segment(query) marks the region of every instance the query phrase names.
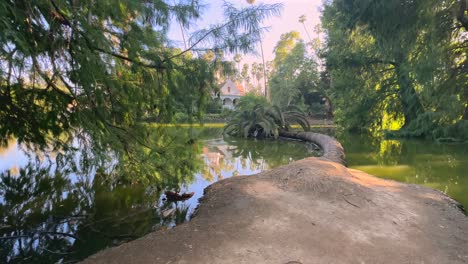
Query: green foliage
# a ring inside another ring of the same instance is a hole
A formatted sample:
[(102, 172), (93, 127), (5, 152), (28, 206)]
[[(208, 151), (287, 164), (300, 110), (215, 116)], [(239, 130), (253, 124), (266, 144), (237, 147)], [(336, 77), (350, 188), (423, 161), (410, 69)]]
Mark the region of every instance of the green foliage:
[[(289, 130), (291, 130), (292, 126), (292, 125), (297, 124), (305, 131), (309, 131), (310, 129), (310, 125), (307, 119), (307, 117), (305, 113), (298, 107), (294, 106), (290, 106), (285, 108), (284, 107), (281, 111), (275, 111), (278, 115), (275, 120), (280, 129)], [(277, 107), (278, 110), (281, 108)]]
[[(232, 53), (252, 51), (253, 44), (258, 41), (262, 30), (260, 24), (263, 19), (279, 13), (281, 5), (257, 5), (240, 9), (225, 2), (225, 21), (194, 33), (190, 38), (188, 50), (175, 48), (167, 35), (170, 25), (175, 21), (186, 28), (202, 15), (202, 5), (197, 1), (182, 1), (176, 4), (170, 1), (99, 0), (70, 1), (62, 0), (7, 0), (0, 2), (0, 136), (2, 145), (11, 137), (17, 138), (20, 143), (32, 143), (36, 148), (61, 150), (69, 148), (74, 140), (78, 140), (90, 155), (82, 156), (85, 162), (101, 163), (111, 156), (118, 161), (119, 174), (148, 183), (157, 179), (163, 181), (171, 172), (175, 179), (193, 166), (182, 152), (172, 155), (169, 150), (178, 145), (169, 146), (168, 142), (173, 142), (170, 136), (153, 127), (142, 124), (141, 120), (150, 117), (161, 122), (174, 122), (176, 112), (186, 114), (189, 123), (199, 118), (215, 86), (214, 73), (229, 68), (219, 55), (224, 51)], [(215, 56), (202, 56), (207, 49), (215, 52)]]
[[(438, 1), (434, 0), (402, 1), (354, 1), (336, 0), (325, 4), (322, 20), (322, 24), (327, 34), (327, 46), (324, 52), (327, 70), (330, 74), (331, 96), (336, 108), (336, 121), (347, 129), (364, 130), (401, 129), (400, 135), (411, 135), (427, 137), (435, 137), (433, 132), (463, 121), (468, 106), (467, 75), (463, 73), (467, 66), (467, 47), (463, 35), (466, 35), (465, 13), (462, 1)], [(460, 132), (455, 132), (454, 137), (462, 136)]]
[(226, 125), (225, 129), (225, 133), (230, 135), (247, 138), (248, 137), (272, 137), (277, 138), (279, 135), (278, 127), (273, 116), (274, 115), (270, 112), (274, 109), (267, 108), (261, 105), (257, 105), (250, 110), (245, 110), (237, 112), (232, 120)]
[(91, 179), (85, 169), (84, 174), (75, 171), (75, 177), (71, 177), (66, 168), (61, 166), (54, 168), (49, 165), (32, 162), (18, 171), (19, 175), (14, 175), (9, 172), (0, 173), (0, 194), (2, 198), (0, 202), (0, 223), (1, 227), (0, 232), (0, 263), (49, 263), (66, 262), (75, 263), (96, 252), (110, 246), (115, 246), (142, 236), (157, 229), (185, 220), (186, 212), (176, 209), (175, 214), (165, 216), (163, 212), (174, 207), (172, 203), (159, 201), (162, 189), (154, 188), (148, 188), (141, 184), (131, 184), (121, 183), (117, 185), (112, 183), (112, 176), (100, 170)]
[(281, 63), (285, 60), (289, 53), (293, 50), (297, 43), (301, 40), (299, 32), (295, 31), (290, 31), (292, 32), (285, 33), (280, 36), (280, 39), (276, 45), (274, 49), (275, 54), (275, 58), (273, 62), (275, 67), (279, 67)]
[(210, 100), (209, 101), (206, 107), (206, 112), (209, 113), (216, 113), (218, 114), (222, 112), (222, 103), (220, 99), (219, 98), (215, 98)]
[(321, 103), (321, 94), (325, 93), (319, 88), (319, 76), (316, 63), (313, 58), (307, 55), (306, 47), (304, 43), (299, 37), (298, 32), (292, 32), (284, 34), (276, 46), (276, 51), (274, 63), (275, 67), (269, 83), (272, 103), (281, 107), (286, 107), (294, 105), (310, 112), (314, 111), (311, 107), (313, 103)]
[(239, 99), (239, 103), (237, 104), (236, 109), (240, 111), (247, 111), (252, 110), (255, 106), (259, 105), (265, 107), (267, 107), (269, 104), (266, 98), (262, 96), (259, 96), (253, 93), (248, 93)]
[(280, 130), (290, 130), (293, 124), (299, 124), (306, 132), (311, 128), (304, 113), (297, 108), (293, 107), (282, 112), (278, 106), (267, 106), (259, 104), (247, 109), (237, 110), (232, 120), (225, 126), (224, 133), (226, 134), (239, 137), (270, 138), (268, 137), (278, 138)]

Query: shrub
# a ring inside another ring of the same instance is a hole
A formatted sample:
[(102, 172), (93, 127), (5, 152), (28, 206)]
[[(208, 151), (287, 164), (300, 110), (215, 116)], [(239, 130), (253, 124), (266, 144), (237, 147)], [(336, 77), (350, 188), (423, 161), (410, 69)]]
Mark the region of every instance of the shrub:
[(273, 137), (277, 139), (280, 130), (289, 130), (293, 124), (299, 124), (304, 130), (308, 131), (310, 127), (305, 114), (297, 108), (291, 108), (285, 111), (281, 111), (280, 107), (274, 106), (266, 106), (259, 104), (250, 109), (240, 110), (236, 111), (232, 120), (225, 126), (224, 133), (233, 136), (248, 138), (246, 137), (263, 138)]

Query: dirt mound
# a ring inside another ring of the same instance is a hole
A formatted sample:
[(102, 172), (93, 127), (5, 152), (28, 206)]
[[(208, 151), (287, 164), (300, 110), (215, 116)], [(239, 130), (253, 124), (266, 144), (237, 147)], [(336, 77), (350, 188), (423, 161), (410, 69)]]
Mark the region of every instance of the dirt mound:
[(88, 258), (85, 263), (303, 263), (468, 263), (468, 219), (457, 207), (455, 202), (440, 192), (420, 186), (404, 184), (380, 179), (356, 170), (349, 169), (337, 163), (318, 158), (308, 158), (288, 165), (252, 176), (235, 177), (218, 182), (207, 188), (196, 215), (192, 220), (173, 229), (154, 232), (142, 238), (115, 248), (110, 248)]

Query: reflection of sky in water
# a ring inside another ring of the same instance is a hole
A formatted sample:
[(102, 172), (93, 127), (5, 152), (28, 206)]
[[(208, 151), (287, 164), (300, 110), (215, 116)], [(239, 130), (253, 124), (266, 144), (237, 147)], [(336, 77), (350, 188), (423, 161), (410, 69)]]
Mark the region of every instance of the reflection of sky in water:
[[(257, 159), (252, 159), (252, 155), (248, 153), (245, 158), (240, 156), (235, 157), (235, 153), (238, 148), (237, 146), (233, 146), (221, 139), (217, 139), (213, 140), (208, 140), (204, 142), (203, 152), (202, 156), (204, 160), (204, 171), (196, 173), (194, 182), (192, 184), (181, 189), (182, 192), (194, 192), (194, 196), (184, 203), (190, 206), (190, 212), (193, 212), (198, 203), (198, 199), (203, 196), (203, 190), (208, 186), (216, 181), (232, 177), (239, 176), (251, 175), (259, 173), (268, 169), (271, 167), (267, 160), (261, 158)], [(288, 161), (282, 165), (292, 162), (295, 158), (291, 156), (286, 159)], [(305, 147), (303, 149), (303, 158), (309, 155)], [(289, 154), (277, 153), (275, 155), (287, 155)], [(302, 143), (296, 142), (297, 145)], [(272, 144), (278, 144), (277, 142)]]
[[(194, 181), (189, 186), (182, 186), (181, 192), (195, 192), (194, 196), (183, 204), (190, 206), (190, 212), (193, 211), (198, 203), (198, 199), (203, 196), (203, 190), (209, 185), (216, 181), (234, 176), (255, 174), (275, 166), (284, 165), (298, 159), (304, 158), (312, 154), (302, 142), (286, 141), (265, 142), (259, 141), (237, 140), (242, 143), (239, 145), (228, 143), (221, 138), (217, 138), (204, 141), (202, 157), (204, 161), (204, 167), (203, 171), (196, 173)], [(58, 154), (54, 152), (50, 152), (46, 155), (40, 152), (35, 153), (18, 144), (12, 140), (7, 148), (0, 149), (0, 173), (8, 171), (14, 176), (19, 176), (18, 170), (24, 167), (33, 159), (39, 159), (42, 168), (50, 165), (50, 171), (53, 172), (56, 168), (55, 159)], [(91, 186), (94, 176), (95, 171), (93, 168), (90, 173), (86, 175), (77, 175), (69, 172), (66, 176), (72, 183), (81, 182)], [(80, 152), (77, 152), (74, 158), (76, 163), (79, 164)], [(278, 145), (277, 149), (269, 149), (273, 145)], [(78, 148), (79, 144), (75, 141), (73, 146)], [(270, 162), (271, 156), (276, 156), (275, 160)], [(67, 197), (67, 192), (63, 192), (63, 197)], [(0, 197), (1, 203), (4, 197)], [(247, 146), (247, 150), (243, 149)]]
[[(346, 150), (347, 161), (349, 166), (383, 178), (393, 179), (399, 181), (425, 185), (442, 191), (468, 206), (468, 144), (439, 144), (432, 142), (413, 140), (385, 140), (372, 144), (371, 140), (365, 137), (353, 136), (339, 138)], [(241, 140), (234, 142), (227, 142), (219, 138), (204, 141), (202, 157), (205, 163), (203, 171), (196, 173), (192, 184), (182, 187), (182, 192), (195, 192), (194, 196), (184, 203), (192, 210), (198, 204), (198, 200), (203, 194), (203, 189), (213, 182), (234, 176), (255, 174), (275, 166), (283, 165), (310, 155), (305, 144), (300, 142), (268, 142)], [(28, 156), (23, 147), (19, 147), (13, 139), (7, 148), (0, 149), (0, 173), (10, 170), (11, 174), (17, 176), (19, 169), (27, 165), (30, 158), (39, 157), (43, 163), (52, 162), (51, 169), (55, 169), (54, 163), (55, 153), (51, 153), (49, 157), (39, 154)], [(81, 175), (69, 174), (68, 178), (73, 182), (82, 181), (92, 184), (94, 170), (88, 175)], [(79, 151), (74, 159), (79, 160)], [(269, 149), (273, 145), (279, 146), (277, 148)], [(74, 145), (79, 145), (75, 141)], [(4, 198), (0, 197), (0, 202)]]
[[(250, 175), (258, 173), (272, 167), (289, 163), (293, 160), (300, 159), (312, 155), (307, 149), (303, 143), (280, 141), (270, 142), (241, 140), (229, 143), (220, 138), (205, 141), (201, 157), (204, 162), (204, 168), (199, 172), (195, 174), (193, 183), (181, 187), (181, 192), (194, 192), (194, 196), (185, 202), (179, 202), (166, 207), (163, 201), (157, 197), (153, 205), (149, 205), (148, 209), (156, 214), (168, 212), (168, 216), (164, 226), (173, 227), (176, 223), (173, 217), (177, 217), (176, 209), (188, 208), (188, 213), (180, 217), (188, 219), (198, 204), (199, 198), (203, 196), (203, 190), (209, 185), (219, 180), (240, 175)], [(48, 152), (48, 155), (41, 152), (35, 152), (18, 145), (16, 141), (11, 141), (8, 147), (0, 150), (0, 173), (10, 172), (13, 177), (19, 177), (19, 168), (26, 168), (31, 164), (37, 165), (49, 172), (49, 176), (55, 175), (56, 165), (62, 154), (55, 152)], [(113, 192), (108, 198), (112, 200), (109, 205), (117, 206), (108, 212), (105, 208), (98, 207), (98, 201), (86, 203), (92, 206), (91, 211), (96, 210), (96, 212), (106, 211), (107, 215), (113, 217), (108, 220), (109, 225), (117, 225), (112, 229), (114, 233), (118, 233), (122, 230), (118, 227), (121, 223), (125, 231), (125, 224), (118, 219), (127, 219), (135, 211), (130, 208), (126, 208), (124, 204), (122, 208), (112, 202), (119, 202), (118, 192)], [(81, 219), (71, 220), (55, 225), (55, 215), (46, 216), (41, 226), (51, 225), (56, 227), (55, 231), (63, 234), (80, 235), (79, 230), (86, 232), (87, 228), (80, 225), (90, 223), (90, 228), (95, 225), (92, 221), (99, 223), (99, 216), (94, 217), (87, 215), (91, 219), (86, 221), (86, 216)], [(83, 172), (78, 168), (78, 173), (64, 173), (64, 177), (70, 181), (70, 186), (79, 192), (83, 185), (88, 186), (82, 190), (97, 191), (92, 189), (95, 172), (94, 168), (87, 172)], [(74, 197), (77, 193), (70, 193), (68, 188), (60, 190), (55, 188), (51, 190), (65, 202), (65, 198)], [(90, 245), (103, 239), (100, 230), (96, 230), (87, 241)], [(18, 255), (20, 251), (20, 240), (15, 240), (10, 250), (14, 255)], [(32, 248), (39, 250), (46, 239), (32, 239)], [(159, 217), (148, 221), (150, 225), (159, 228)], [(63, 238), (71, 245), (77, 243), (73, 237), (65, 235)], [(78, 166), (81, 155), (78, 150), (72, 158)], [(35, 168), (31, 171), (25, 170), (21, 175), (30, 177), (34, 180), (35, 175), (23, 174), (24, 173), (34, 173)], [(88, 213), (78, 206), (74, 212), (79, 215)], [(78, 195), (78, 199), (88, 199), (86, 192)], [(0, 205), (6, 202), (4, 197), (0, 195)], [(102, 192), (99, 197), (91, 196), (91, 199), (102, 199)], [(138, 196), (136, 196), (133, 202), (138, 203)], [(74, 142), (73, 147), (79, 147), (78, 143)], [(68, 167), (58, 169), (63, 171)], [(41, 199), (38, 197), (30, 197), (34, 199)], [(136, 224), (135, 229), (140, 225)], [(147, 206), (143, 203), (139, 205)]]
[[(19, 168), (24, 168), (32, 160), (36, 159), (40, 161), (40, 165), (43, 169), (50, 165), (50, 171), (52, 172), (57, 169), (56, 162), (57, 155), (61, 155), (63, 153), (54, 151), (36, 152), (27, 148), (26, 146), (18, 144), (15, 140), (10, 140), (7, 148), (0, 149), (0, 174), (9, 170), (13, 176), (19, 176)], [(86, 175), (77, 175), (73, 173), (69, 173), (65, 176), (73, 183), (81, 181), (92, 181), (95, 173), (95, 170), (92, 166), (90, 171), (87, 171)], [(79, 172), (84, 170), (81, 170), (80, 160), (83, 154), (79, 151), (75, 151), (74, 154), (73, 160)], [(81, 149), (78, 140), (75, 139), (72, 144), (73, 148)], [(114, 164), (110, 161), (108, 171), (112, 170)], [(61, 170), (69, 169), (69, 167), (65, 165)]]
[[(367, 138), (350, 137), (340, 139), (345, 147), (348, 165), (375, 175), (400, 181), (420, 184), (441, 190), (468, 206), (468, 145), (457, 145), (437, 144), (432, 142), (388, 140), (373, 142)], [(80, 199), (90, 199), (85, 204), (88, 210), (98, 213), (98, 216), (76, 218), (59, 225), (57, 230), (66, 233), (74, 233), (76, 229), (90, 234), (83, 249), (95, 243), (96, 251), (111, 245), (115, 242), (100, 245), (99, 241), (104, 241), (100, 233), (96, 233), (89, 228), (80, 228), (81, 224), (86, 223), (112, 234), (128, 231), (130, 225), (134, 231), (143, 226), (158, 228), (162, 225), (157, 215), (166, 212), (172, 212), (170, 217), (165, 218), (164, 226), (174, 226), (176, 223), (173, 217), (178, 213), (173, 213), (174, 203), (164, 203), (159, 196), (159, 192), (154, 192), (154, 198), (150, 189), (131, 185), (121, 189), (116, 186), (109, 188), (107, 183), (98, 184), (95, 190), (92, 186), (96, 183), (93, 170), (77, 174), (69, 173), (64, 176), (71, 181), (71, 187), (82, 191), (68, 193), (69, 189), (51, 189), (52, 194), (63, 197), (76, 197)], [(185, 202), (177, 203), (177, 209), (189, 207), (187, 217), (196, 208), (199, 198), (203, 196), (203, 190), (209, 185), (219, 180), (240, 175), (250, 175), (303, 158), (314, 155), (309, 145), (295, 141), (260, 141), (228, 138), (224, 139), (210, 134), (204, 137), (202, 153), (200, 158), (204, 161), (204, 168), (195, 174), (193, 182), (182, 187), (180, 192), (194, 192), (194, 196)], [(0, 173), (9, 171), (17, 178), (19, 169), (38, 158), (41, 168), (50, 168), (50, 175), (54, 175), (56, 157), (60, 158), (61, 153), (52, 153), (48, 156), (41, 153), (28, 152), (25, 148), (17, 146), (16, 141), (11, 141), (8, 148), (0, 149)], [(80, 204), (73, 213), (86, 213)], [(141, 209), (151, 214), (147, 215), (136, 215)], [(80, 152), (71, 158), (77, 162), (80, 158)], [(154, 229), (147, 229), (144, 233), (135, 232), (139, 237)], [(19, 250), (16, 244), (10, 251)], [(43, 221), (49, 225), (54, 219)], [(4, 199), (0, 195), (0, 203), (5, 203)], [(109, 219), (101, 225), (98, 221)], [(127, 224), (122, 219), (134, 221)], [(182, 220), (186, 217), (185, 213), (180, 215)], [(79, 148), (78, 141), (72, 145)], [(40, 200), (42, 197), (29, 197)], [(66, 236), (67, 241), (74, 240)], [(60, 207), (61, 203), (54, 206)]]

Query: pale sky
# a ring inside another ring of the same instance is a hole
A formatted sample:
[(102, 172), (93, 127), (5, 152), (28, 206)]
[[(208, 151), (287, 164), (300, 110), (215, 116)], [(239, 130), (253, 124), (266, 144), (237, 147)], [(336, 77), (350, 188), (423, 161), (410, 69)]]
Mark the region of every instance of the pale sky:
[[(308, 41), (308, 37), (302, 24), (297, 21), (302, 14), (306, 16), (305, 24), (312, 39), (317, 37), (314, 31), (314, 26), (320, 23), (320, 12), (319, 10), (322, 5), (322, 0), (282, 0), (284, 1), (266, 0), (260, 1), (256, 0), (254, 4), (261, 3), (269, 4), (276, 3), (283, 3), (283, 9), (280, 17), (272, 17), (264, 21), (263, 26), (270, 27), (269, 32), (266, 32), (263, 39), (263, 44), (265, 59), (267, 61), (273, 60), (274, 56), (273, 51), (274, 47), (279, 40), (281, 34), (289, 32), (293, 30), (298, 31), (303, 39)], [(208, 6), (203, 14), (203, 18), (197, 22), (189, 31), (198, 29), (210, 24), (222, 22), (222, 8), (223, 0), (206, 0), (201, 2), (205, 2)], [(246, 62), (250, 63), (254, 61), (261, 62), (260, 50), (260, 46), (257, 44), (258, 57), (243, 55), (244, 59), (242, 63)], [(170, 36), (172, 39), (181, 40), (181, 32), (178, 26), (171, 29)], [(246, 0), (229, 0), (237, 6), (247, 6), (248, 4)]]

